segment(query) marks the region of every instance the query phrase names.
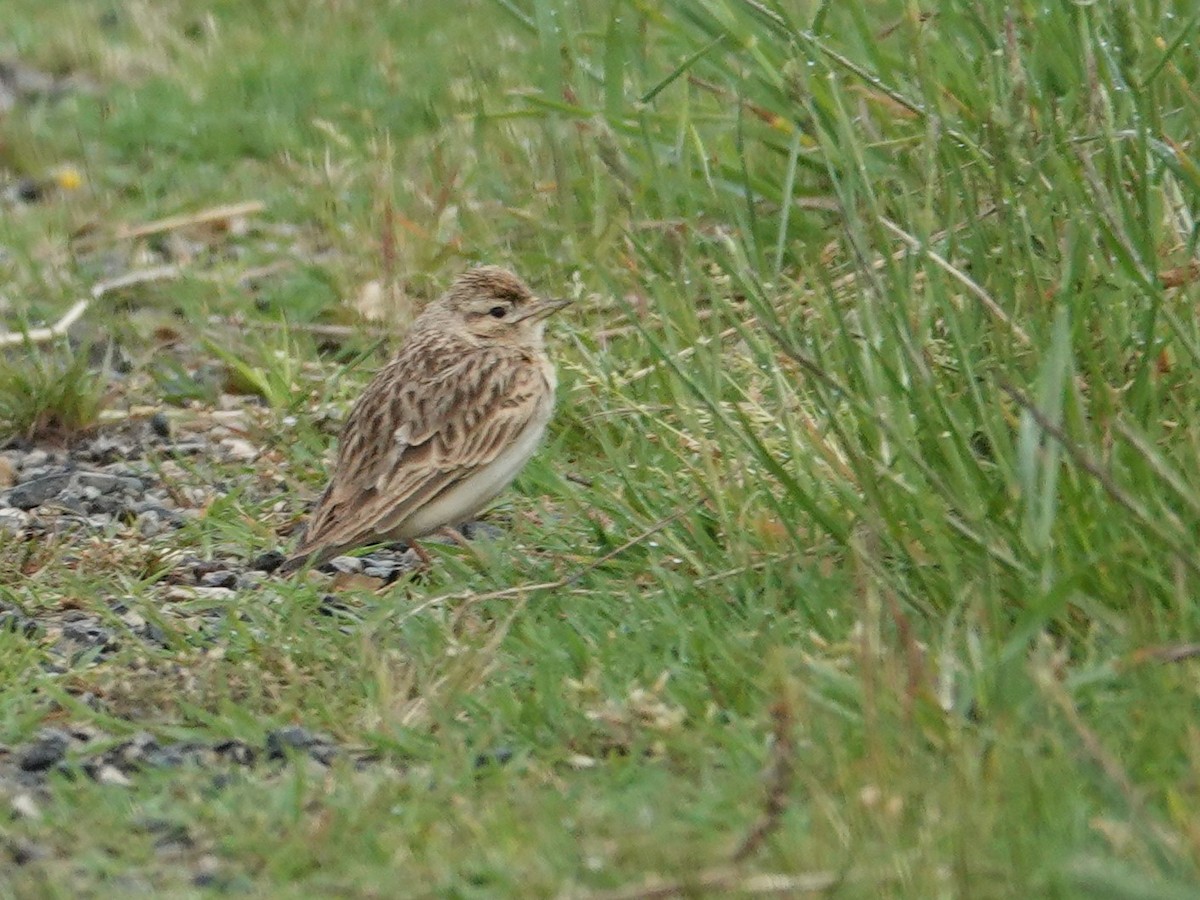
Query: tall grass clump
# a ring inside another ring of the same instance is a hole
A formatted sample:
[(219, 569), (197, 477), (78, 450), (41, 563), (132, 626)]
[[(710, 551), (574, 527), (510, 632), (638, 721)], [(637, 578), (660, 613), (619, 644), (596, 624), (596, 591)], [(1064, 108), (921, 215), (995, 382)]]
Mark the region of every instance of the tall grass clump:
[[(1177, 627), (1195, 630), (1194, 612), (1180, 603), (1194, 588), (1200, 495), (1190, 482), (1197, 463), (1193, 373), (1200, 344), (1190, 310), (1200, 179), (1188, 153), (1195, 123), (1197, 60), (1181, 51), (1198, 27), (1185, 4), (1047, 4), (1042, 9), (943, 1), (920, 15), (902, 3), (868, 21), (857, 5), (701, 1), (644, 5), (618, 2), (584, 12), (555, 3), (504, 4), (544, 47), (537, 86), (522, 101), (539, 114), (554, 156), (572, 156), (573, 206), (585, 209), (592, 240), (610, 235), (612, 259), (651, 287), (656, 316), (641, 328), (657, 369), (689, 402), (678, 410), (729, 451), (723, 464), (750, 476), (758, 499), (803, 551), (821, 535), (857, 561), (910, 612), (1006, 623), (996, 634), (1026, 638), (1048, 623), (1084, 631), (1111, 611), (1172, 609), (1187, 617)], [(597, 270), (625, 295), (624, 272)], [(614, 389), (636, 394), (634, 379)]]
[(78, 351), (27, 345), (0, 361), (0, 441), (27, 440), (67, 441), (96, 425), (106, 404), (107, 382), (105, 376), (90, 367), (86, 348)]
[[(662, 460), (701, 500), (721, 555), (697, 551), (695, 581), (752, 594), (774, 575), (793, 583), (790, 603), (824, 636), (851, 636), (904, 661), (889, 673), (900, 707), (1037, 718), (1123, 695), (1122, 666), (1149, 648), (1193, 638), (1199, 629), (1200, 422), (1195, 415), (1200, 334), (1194, 313), (1200, 172), (1194, 161), (1200, 63), (1190, 51), (1200, 19), (1184, 2), (992, 4), (945, 0), (928, 4), (673, 0), (579, 5), (538, 0), (502, 4), (535, 48), (532, 81), (500, 128), (519, 114), (535, 122), (555, 179), (560, 242), (582, 252), (584, 275), (615, 300), (611, 339), (580, 342), (598, 406), (633, 411), (629, 419), (580, 418), (607, 453), (654, 442)], [(806, 677), (825, 703), (871, 715), (870, 677), (853, 689), (832, 675), (823, 683), (811, 668)]]

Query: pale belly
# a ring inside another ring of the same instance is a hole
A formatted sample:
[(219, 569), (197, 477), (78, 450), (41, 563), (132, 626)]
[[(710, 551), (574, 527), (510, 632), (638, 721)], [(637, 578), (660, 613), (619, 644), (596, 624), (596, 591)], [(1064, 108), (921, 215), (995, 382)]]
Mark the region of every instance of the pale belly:
[(444, 526), (461, 524), (477, 513), (509, 485), (535, 452), (544, 434), (553, 405), (547, 402), (545, 411), (536, 417), (514, 443), (489, 464), (420, 509), (389, 533), (390, 539), (409, 539), (428, 534)]

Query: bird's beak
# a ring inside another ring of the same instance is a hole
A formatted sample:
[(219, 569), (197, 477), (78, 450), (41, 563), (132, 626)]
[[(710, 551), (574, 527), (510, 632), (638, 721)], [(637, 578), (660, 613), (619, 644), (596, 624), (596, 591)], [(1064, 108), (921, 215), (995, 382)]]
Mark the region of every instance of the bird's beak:
[(525, 317), (532, 318), (537, 320), (544, 319), (561, 309), (573, 303), (570, 299), (562, 298), (539, 298), (536, 303), (529, 308)]

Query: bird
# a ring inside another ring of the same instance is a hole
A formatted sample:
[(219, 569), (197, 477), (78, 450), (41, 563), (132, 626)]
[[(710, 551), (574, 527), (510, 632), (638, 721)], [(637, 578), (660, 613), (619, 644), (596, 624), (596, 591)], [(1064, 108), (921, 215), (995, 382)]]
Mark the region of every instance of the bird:
[(301, 540), (279, 571), (286, 575), (308, 564), (319, 565), (347, 550), (370, 543), (405, 541), (428, 563), (415, 539), (469, 520), (502, 492), (536, 452), (552, 415), (557, 377), (543, 339), (547, 319), (571, 301), (538, 297), (514, 272), (489, 264), (466, 270), (415, 319), (396, 356), (372, 378), (352, 409), (339, 435), (337, 455), (329, 481), (314, 507)]

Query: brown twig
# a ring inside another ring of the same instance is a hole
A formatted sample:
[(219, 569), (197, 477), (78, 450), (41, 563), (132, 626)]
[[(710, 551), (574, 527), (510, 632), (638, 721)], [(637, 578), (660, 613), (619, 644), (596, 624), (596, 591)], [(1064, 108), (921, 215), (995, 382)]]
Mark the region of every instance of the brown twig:
[[(742, 97), (735, 97), (743, 106), (757, 118), (771, 126), (775, 126), (785, 120), (782, 116), (766, 107)], [(688, 74), (687, 79), (689, 84), (723, 99), (735, 98), (733, 92), (723, 87), (693, 74)]]
[(43, 343), (64, 335), (69, 329), (83, 314), (91, 303), (90, 299), (83, 299), (78, 301), (56, 322), (51, 326), (29, 330), (24, 332), (8, 332), (0, 335), (0, 346), (11, 346), (26, 343)]
[(1139, 648), (1132, 652), (1122, 663), (1122, 669), (1152, 661), (1166, 663), (1172, 663), (1179, 662), (1200, 656), (1200, 643), (1183, 643)]
[(94, 301), (113, 291), (142, 283), (177, 278), (182, 271), (176, 266), (168, 265), (129, 272), (117, 277), (95, 283), (91, 289), (89, 297), (79, 300), (53, 325), (22, 332), (9, 332), (0, 334), (0, 347), (31, 343), (44, 343), (65, 335), (72, 325), (80, 319)]
[(652, 879), (640, 885), (581, 895), (567, 895), (593, 900), (659, 900), (673, 897), (736, 893), (742, 896), (794, 896), (823, 893), (840, 884), (843, 878), (833, 872), (814, 872), (793, 874), (771, 873), (747, 874), (735, 869), (715, 869), (702, 872), (692, 878), (672, 880)]
[(1195, 282), (1200, 279), (1200, 261), (1193, 260), (1182, 266), (1161, 271), (1158, 276), (1161, 286), (1165, 288), (1172, 288), (1181, 287)]
[(906, 686), (904, 697), (904, 712), (906, 721), (911, 721), (914, 706), (917, 698), (930, 683), (925, 667), (925, 656), (908, 616), (904, 612), (892, 591), (883, 590), (889, 613), (896, 627), (898, 637), (904, 649), (907, 673)]
[(177, 230), (191, 226), (210, 223), (255, 214), (263, 211), (266, 207), (262, 201), (246, 201), (237, 203), (218, 206), (192, 213), (171, 216), (134, 226), (122, 226), (117, 233), (117, 238), (121, 240), (138, 238), (169, 231)]
[(233, 282), (240, 287), (246, 287), (254, 282), (287, 271), (295, 264), (291, 259), (281, 259), (270, 263), (246, 269), (237, 275)]
[(762, 814), (749, 830), (732, 856), (733, 863), (742, 863), (758, 850), (769, 836), (778, 829), (788, 806), (789, 798), (794, 784), (796, 747), (793, 736), (795, 721), (795, 712), (793, 700), (785, 683), (771, 708), (772, 730), (773, 741), (766, 771), (766, 795)]

